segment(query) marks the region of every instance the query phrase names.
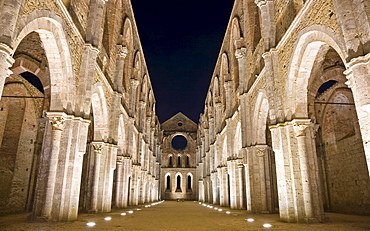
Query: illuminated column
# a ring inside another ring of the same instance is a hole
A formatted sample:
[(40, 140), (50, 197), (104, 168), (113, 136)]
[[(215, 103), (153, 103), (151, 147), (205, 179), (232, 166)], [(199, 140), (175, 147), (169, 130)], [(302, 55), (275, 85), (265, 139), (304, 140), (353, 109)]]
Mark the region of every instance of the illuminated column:
[(255, 2), (260, 9), (261, 21), (261, 33), (263, 38), (265, 42), (265, 51), (267, 51), (271, 48), (275, 46), (276, 40), (275, 36), (276, 32), (276, 24), (274, 18), (274, 4), (272, 0), (255, 0)]
[(302, 190), (303, 194), (304, 214), (304, 220), (307, 222), (321, 222), (323, 219), (323, 208), (321, 200), (321, 194), (319, 190), (319, 177), (317, 173), (318, 171), (317, 157), (316, 154), (314, 138), (315, 133), (314, 129), (314, 125), (312, 124), (310, 119), (297, 119), (292, 121), (293, 126), (295, 135), (297, 140), (298, 150), (297, 149), (298, 154), (301, 179)]
[(231, 80), (227, 81), (226, 80), (224, 84), (226, 95), (226, 111), (225, 109), (226, 118), (230, 118), (232, 115), (231, 116), (232, 110), (232, 95), (233, 81)]
[(131, 117), (134, 117), (136, 110), (136, 97), (137, 88), (140, 82), (136, 79), (132, 78), (130, 80), (130, 103), (129, 107), (130, 111), (129, 112)]
[(52, 147), (50, 152), (49, 161), (49, 166), (45, 194), (44, 208), (43, 209), (42, 215), (47, 218), (51, 218), (51, 214), (53, 206), (53, 198), (55, 190), (56, 178), (57, 171), (58, 165), (58, 161), (62, 132), (65, 125), (65, 119), (66, 115), (63, 113), (56, 113), (50, 112), (46, 114), (52, 126), (52, 141), (51, 145)]
[(351, 60), (348, 65), (349, 67), (344, 73), (347, 77), (348, 81), (346, 83), (351, 89), (353, 93), (358, 120), (360, 127), (362, 138), (366, 159), (369, 175), (370, 177), (370, 98), (368, 94), (370, 91), (370, 82), (369, 78), (370, 72), (370, 54), (365, 55)]
[(14, 60), (11, 55), (12, 55), (13, 50), (8, 46), (6, 44), (0, 43), (0, 98), (1, 100), (2, 92), (4, 87), (5, 79), (11, 75), (13, 73), (12, 72), (9, 68), (13, 65), (14, 61)]
[(122, 175), (123, 167), (123, 157), (121, 156), (117, 156), (117, 160), (116, 175), (116, 182), (115, 201), (115, 206), (118, 208), (123, 208), (122, 201), (123, 203), (123, 178), (122, 180), (123, 174)]
[(224, 206), (225, 207), (229, 206), (229, 201), (228, 184), (228, 178), (227, 167), (220, 167), (218, 170), (220, 181), (220, 206)]
[(257, 154), (256, 152), (258, 169), (259, 177), (259, 182), (254, 183), (259, 184), (260, 188), (260, 194), (258, 195), (260, 198), (261, 204), (260, 209), (262, 213), (269, 213), (268, 203), (267, 198), (271, 196), (272, 195), (268, 195), (267, 188), (268, 187), (266, 178), (266, 168), (267, 166), (265, 162), (267, 151), (267, 147), (263, 146), (257, 146), (256, 148)]
[(114, 82), (116, 90), (121, 93), (125, 92), (124, 91), (123, 84), (124, 73), (125, 69), (125, 59), (128, 53), (128, 48), (122, 45), (118, 45), (116, 46), (117, 50), (116, 69)]
[(235, 52), (235, 56), (238, 62), (239, 80), (239, 94), (243, 94), (243, 93), (247, 92), (247, 82), (248, 84), (247, 68), (246, 55), (247, 49), (245, 48), (237, 48)]
[(92, 143), (94, 154), (94, 173), (92, 190), (91, 205), (91, 211), (96, 212), (97, 212), (98, 206), (98, 202), (99, 182), (99, 176), (100, 172), (101, 158), (103, 150), (104, 143), (100, 142), (94, 142)]

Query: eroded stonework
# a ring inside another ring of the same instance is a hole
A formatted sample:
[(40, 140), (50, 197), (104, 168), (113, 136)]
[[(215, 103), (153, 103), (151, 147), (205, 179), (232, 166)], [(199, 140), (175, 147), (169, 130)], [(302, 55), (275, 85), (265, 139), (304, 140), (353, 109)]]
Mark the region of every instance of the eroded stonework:
[[(251, 213), (280, 213), (280, 219), (289, 222), (324, 222), (324, 212), (333, 212), (370, 215), (370, 96), (370, 38), (369, 1), (341, 0), (236, 0), (207, 95), (204, 110), (197, 125), (180, 112), (161, 125), (155, 111), (156, 103), (130, 1), (82, 0), (3, 0), (0, 4), (0, 163), (0, 213), (32, 212), (32, 218), (59, 221), (76, 220), (80, 212), (104, 213), (111, 211), (112, 207), (119, 208), (162, 200), (196, 200), (237, 209), (245, 209)], [(186, 145), (177, 146), (177, 138)]]

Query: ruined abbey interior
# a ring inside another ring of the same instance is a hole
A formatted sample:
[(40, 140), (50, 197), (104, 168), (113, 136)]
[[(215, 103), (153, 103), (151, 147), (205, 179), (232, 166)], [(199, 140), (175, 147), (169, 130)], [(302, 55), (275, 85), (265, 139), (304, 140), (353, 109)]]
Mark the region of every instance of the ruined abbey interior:
[(205, 100), (204, 109), (199, 121), (192, 121), (182, 112), (161, 124), (156, 115), (156, 103), (130, 0), (1, 0), (0, 8), (0, 213), (32, 212), (32, 218), (54, 221), (73, 221), (82, 213), (99, 213), (160, 200), (195, 200), (255, 213), (278, 213), (281, 220), (289, 222), (324, 222), (324, 212), (370, 215), (370, 0), (235, 0), (229, 22)]

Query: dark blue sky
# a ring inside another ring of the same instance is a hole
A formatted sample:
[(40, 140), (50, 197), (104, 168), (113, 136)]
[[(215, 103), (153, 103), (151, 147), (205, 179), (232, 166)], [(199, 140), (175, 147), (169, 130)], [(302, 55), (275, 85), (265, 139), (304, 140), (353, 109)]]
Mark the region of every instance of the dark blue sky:
[(203, 112), (205, 98), (229, 19), (234, 1), (230, 0), (199, 0), (175, 1), (163, 0), (159, 1), (147, 0), (131, 0), (147, 65), (157, 103), (157, 112), (160, 122), (165, 121), (180, 111), (196, 122), (199, 120), (199, 114)]

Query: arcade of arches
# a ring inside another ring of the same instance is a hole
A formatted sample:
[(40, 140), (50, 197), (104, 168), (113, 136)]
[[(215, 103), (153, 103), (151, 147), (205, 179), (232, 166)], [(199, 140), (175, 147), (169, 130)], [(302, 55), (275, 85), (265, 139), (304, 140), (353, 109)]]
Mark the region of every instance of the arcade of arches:
[(370, 8), (370, 0), (357, 1), (353, 0), (236, 0), (206, 98), (204, 110), (197, 125), (181, 113), (160, 125), (155, 110), (156, 102), (134, 18), (130, 0), (2, 0), (0, 4), (0, 202), (1, 213), (31, 212), (34, 219), (44, 218), (54, 221), (76, 220), (79, 213), (96, 213), (109, 212), (112, 207), (120, 208), (166, 199), (197, 200), (234, 209), (244, 209), (251, 213), (279, 213), (280, 219), (289, 222), (324, 222), (324, 212), (370, 215)]

